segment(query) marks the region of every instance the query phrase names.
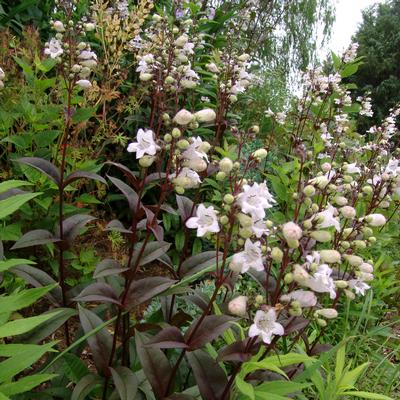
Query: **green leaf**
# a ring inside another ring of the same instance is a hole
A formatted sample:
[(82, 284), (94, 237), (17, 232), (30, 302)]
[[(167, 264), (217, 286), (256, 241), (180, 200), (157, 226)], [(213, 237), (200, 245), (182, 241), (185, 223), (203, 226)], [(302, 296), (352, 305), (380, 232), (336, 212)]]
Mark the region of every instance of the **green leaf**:
[(23, 186), (32, 186), (33, 184), (29, 182), (27, 182), (20, 180), (10, 180), (0, 183), (0, 193), (6, 192), (7, 191), (11, 189), (17, 188)]
[(72, 119), (73, 122), (76, 123), (82, 122), (89, 119), (93, 116), (96, 111), (96, 109), (95, 107), (92, 107), (88, 108), (81, 108), (77, 109), (75, 113), (73, 114)]
[(97, 385), (101, 383), (102, 381), (100, 377), (93, 374), (88, 374), (81, 379), (75, 387), (72, 394), (71, 399), (72, 400), (85, 400), (90, 393), (95, 387)]
[[(0, 382), (3, 382), (9, 380), (19, 373), (23, 371), (43, 356), (47, 352), (52, 351), (56, 351), (52, 348), (55, 342), (51, 342), (44, 345), (27, 345), (22, 348), (23, 350), (19, 352), (15, 355), (0, 363)], [(11, 346), (9, 345), (0, 345), (0, 354), (2, 346)], [(23, 357), (20, 355), (23, 354)]]
[(347, 64), (343, 69), (340, 74), (342, 78), (345, 78), (355, 74), (357, 71), (360, 64), (358, 63), (349, 63), (351, 64)]
[(338, 351), (336, 356), (335, 375), (336, 381), (339, 381), (342, 375), (345, 363), (346, 346), (344, 345), (341, 347), (340, 347)]
[(294, 393), (303, 389), (310, 386), (310, 384), (292, 382), (290, 381), (279, 380), (281, 381), (272, 381), (263, 383), (256, 387), (256, 393), (262, 392), (266, 392), (279, 395), (285, 395)]
[(353, 387), (361, 375), (370, 364), (371, 363), (367, 362), (363, 364), (348, 372), (343, 375), (338, 384), (339, 387), (343, 387), (347, 388), (349, 387)]
[(255, 394), (254, 387), (250, 384), (244, 381), (244, 380), (241, 376), (237, 376), (235, 379), (235, 383), (238, 390), (248, 398), (252, 399), (250, 400), (255, 400)]
[(25, 203), (41, 194), (42, 193), (25, 193), (23, 194), (18, 194), (5, 199), (0, 201), (0, 219), (2, 219), (6, 217), (19, 209)]
[(6, 260), (0, 261), (0, 272), (3, 272), (13, 267), (26, 264), (36, 264), (36, 263), (30, 260), (24, 259), (8, 259), (10, 260)]
[(353, 396), (367, 399), (382, 400), (394, 400), (393, 398), (383, 395), (379, 394), (361, 391), (349, 391), (341, 393), (344, 395)]
[(48, 314), (44, 314), (39, 316), (25, 318), (12, 321), (9, 322), (0, 327), (0, 338), (8, 337), (10, 336), (19, 335), (27, 332), (56, 315), (60, 313), (60, 311), (56, 311)]
[(58, 375), (55, 374), (35, 374), (37, 375), (28, 376), (20, 378), (18, 381), (4, 384), (0, 385), (0, 393), (3, 393), (5, 395), (10, 396), (22, 393), (27, 392), (45, 382), (52, 379)]

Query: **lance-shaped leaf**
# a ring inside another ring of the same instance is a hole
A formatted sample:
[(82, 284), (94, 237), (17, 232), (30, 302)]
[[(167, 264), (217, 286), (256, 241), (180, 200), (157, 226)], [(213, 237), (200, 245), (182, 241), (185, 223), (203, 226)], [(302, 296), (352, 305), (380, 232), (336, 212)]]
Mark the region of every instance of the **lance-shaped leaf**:
[(126, 298), (124, 302), (124, 307), (128, 310), (151, 299), (155, 296), (160, 294), (167, 290), (176, 281), (163, 277), (149, 277), (132, 282), (128, 290)]
[(16, 162), (32, 167), (44, 174), (59, 186), (61, 181), (60, 173), (58, 169), (49, 161), (42, 158), (34, 157), (23, 157), (16, 160)]
[[(96, 218), (89, 215), (83, 214), (77, 214), (67, 218), (63, 222), (63, 230), (64, 238), (71, 244), (78, 235), (83, 227), (88, 223), (96, 219)], [(59, 235), (59, 228), (56, 229), (56, 234)]]
[[(90, 347), (92, 352), (95, 365), (100, 374), (105, 375), (108, 369), (108, 364), (110, 357), (112, 345), (112, 338), (110, 333), (104, 328), (95, 334), (87, 338)], [(98, 316), (93, 312), (80, 306), (79, 307), (79, 314), (81, 325), (85, 333), (89, 332), (105, 322)]]
[(64, 188), (68, 185), (80, 179), (85, 179), (96, 180), (101, 182), (105, 184), (107, 184), (106, 180), (104, 178), (97, 174), (92, 172), (79, 170), (72, 173), (66, 177), (63, 183), (63, 188)]
[(135, 336), (137, 352), (142, 368), (152, 388), (157, 399), (162, 399), (166, 393), (170, 376), (172, 371), (171, 367), (165, 355), (162, 350), (145, 346), (145, 336), (136, 330)]
[(188, 198), (184, 196), (176, 195), (176, 199), (178, 208), (179, 215), (180, 215), (183, 222), (184, 222), (189, 218), (192, 216), (192, 209), (194, 212), (193, 201)]
[(113, 303), (119, 306), (121, 304), (118, 299), (118, 297), (114, 290), (109, 284), (101, 282), (97, 282), (89, 285), (84, 289), (82, 291), (74, 300), (76, 301), (89, 302), (98, 302)]
[(10, 189), (14, 189), (23, 186), (32, 186), (33, 184), (29, 182), (27, 182), (20, 180), (9, 180), (0, 183), (0, 193), (6, 192), (10, 190)]
[(250, 338), (246, 338), (245, 340), (241, 341), (235, 342), (222, 348), (218, 353), (217, 361), (234, 361), (245, 362), (251, 358), (252, 354), (248, 348), (247, 349)]
[(127, 200), (129, 205), (129, 207), (132, 212), (136, 212), (136, 211), (138, 207), (139, 198), (137, 194), (134, 189), (133, 189), (128, 185), (119, 179), (109, 176), (108, 177), (112, 182), (123, 194)]
[[(75, 309), (67, 308), (57, 308), (58, 314), (53, 314), (46, 322), (42, 323), (28, 333), (23, 335), (20, 340), (24, 343), (38, 343), (48, 337), (52, 334), (67, 321), (70, 317), (77, 315), (77, 311)], [(51, 313), (53, 311), (49, 311), (42, 314), (47, 316), (47, 313)]]
[(129, 182), (134, 185), (138, 182), (138, 172), (131, 171), (131, 170), (122, 164), (109, 161), (108, 161), (104, 164), (114, 166), (124, 173), (124, 174), (128, 179)]
[(22, 194), (17, 194), (7, 198), (0, 200), (0, 220), (10, 215), (19, 209), (25, 203), (41, 194), (42, 193), (20, 193)]
[(191, 349), (197, 349), (201, 347), (215, 339), (231, 326), (231, 323), (237, 319), (226, 315), (207, 315), (201, 322), (199, 327), (194, 331), (199, 319), (196, 319), (185, 333), (185, 342), (189, 345)]
[(52, 233), (46, 230), (42, 229), (36, 229), (38, 230), (33, 230), (26, 233), (11, 247), (12, 250), (29, 247), (46, 244), (51, 243), (59, 242), (61, 239), (56, 238)]
[[(217, 259), (215, 251), (208, 251), (201, 253), (197, 254), (188, 258), (182, 263), (181, 268), (181, 274), (184, 276), (189, 276), (198, 272), (212, 265), (216, 264), (216, 259)], [(219, 260), (222, 260), (223, 253), (219, 251)]]
[(161, 349), (170, 348), (188, 348), (188, 347), (184, 340), (183, 336), (181, 332), (178, 328), (173, 326), (170, 326), (163, 329), (147, 342), (145, 346), (149, 346), (155, 348), (163, 348)]
[(157, 223), (159, 222), (156, 217), (155, 219), (155, 214), (147, 207), (143, 207), (146, 215), (146, 228), (151, 230), (159, 242), (163, 241), (164, 235), (164, 229)]
[(97, 279), (103, 277), (112, 275), (116, 275), (128, 270), (128, 268), (122, 268), (121, 264), (117, 261), (112, 259), (105, 259), (98, 263), (94, 272), (93, 277)]
[(299, 331), (304, 328), (308, 326), (310, 322), (310, 320), (302, 317), (293, 317), (289, 319), (281, 322), (284, 328), (284, 336), (291, 334), (292, 332)]
[[(25, 393), (30, 391), (41, 384), (58, 376), (57, 374), (34, 374), (36, 375), (27, 376), (20, 378), (14, 382), (3, 383), (0, 387), (0, 394), (7, 396), (13, 396), (17, 395), (21, 393)], [(3, 397), (3, 400), (10, 398), (8, 397)]]
[(216, 361), (206, 352), (202, 350), (196, 350), (186, 354), (189, 363), (191, 367), (202, 397), (203, 399), (212, 400), (219, 400), (221, 399), (228, 381), (225, 373)]
[[(136, 265), (141, 266), (145, 265), (163, 256), (168, 250), (171, 244), (166, 242), (162, 242), (154, 241), (156, 242), (144, 243), (139, 243), (133, 255), (131, 265), (134, 266)], [(141, 249), (145, 246), (143, 250)]]
[(108, 223), (104, 229), (106, 231), (115, 231), (123, 233), (131, 234), (133, 232), (129, 229), (126, 229), (120, 221), (116, 219), (114, 219)]
[(0, 263), (0, 272), (3, 272), (8, 270), (14, 267), (21, 265), (29, 265), (36, 264), (36, 263), (30, 260), (24, 259), (10, 259), (8, 260), (1, 260)]
[(115, 386), (119, 395), (120, 400), (135, 400), (138, 388), (138, 380), (134, 372), (133, 372), (127, 367), (120, 366), (115, 368), (110, 368), (110, 369)]
[(196, 400), (196, 397), (191, 396), (186, 394), (181, 393), (177, 393), (167, 397), (165, 400)]
[(102, 382), (101, 378), (99, 376), (92, 374), (88, 374), (83, 377), (77, 384), (74, 389), (71, 398), (71, 400), (85, 400), (95, 387)]
[(45, 272), (35, 267), (27, 265), (18, 265), (20, 266), (13, 267), (10, 271), (26, 281), (29, 284), (37, 288), (42, 288), (46, 286), (52, 285), (53, 289), (45, 295), (53, 304), (58, 305), (62, 304), (62, 296), (61, 287), (57, 286), (57, 282)]

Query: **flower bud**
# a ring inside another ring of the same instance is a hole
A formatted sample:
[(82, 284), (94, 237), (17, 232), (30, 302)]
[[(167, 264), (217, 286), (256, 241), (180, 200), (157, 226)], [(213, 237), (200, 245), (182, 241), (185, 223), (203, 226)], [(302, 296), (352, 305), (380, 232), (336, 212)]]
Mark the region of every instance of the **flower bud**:
[(183, 195), (185, 193), (185, 189), (183, 187), (179, 186), (175, 186), (174, 188), (176, 193), (180, 195)]
[(170, 143), (172, 140), (172, 135), (170, 134), (165, 134), (164, 136), (164, 140), (166, 143)]
[(332, 238), (331, 232), (327, 231), (319, 230), (321, 231), (315, 231), (310, 233), (311, 238), (315, 239), (317, 241), (322, 243), (329, 242)]
[(258, 134), (260, 131), (260, 127), (257, 125), (253, 125), (251, 128), (251, 130), (254, 132), (252, 133)]
[(225, 215), (224, 215), (220, 217), (220, 221), (221, 225), (227, 225), (229, 222), (229, 218)]
[(142, 82), (146, 82), (152, 79), (153, 75), (150, 73), (140, 73), (139, 78)]
[(258, 304), (262, 304), (264, 301), (264, 297), (261, 295), (257, 295), (255, 299), (255, 302)]
[(309, 278), (310, 277), (308, 273), (304, 268), (297, 264), (294, 266), (293, 275), (293, 280), (300, 284), (304, 284)]
[(175, 115), (174, 120), (178, 125), (186, 125), (193, 121), (194, 117), (194, 115), (190, 112), (185, 109), (182, 109)]
[(271, 258), (275, 261), (280, 263), (282, 261), (283, 257), (283, 253), (281, 249), (277, 247), (273, 247), (271, 251)]
[(316, 319), (317, 324), (321, 327), (325, 327), (327, 326), (327, 322), (323, 319), (319, 318)]
[(362, 240), (354, 240), (353, 243), (354, 247), (358, 249), (365, 249), (366, 247), (366, 242)]
[(366, 215), (365, 219), (370, 226), (375, 227), (379, 227), (385, 225), (386, 222), (386, 218), (381, 214), (371, 214), (367, 216)]
[(344, 292), (347, 298), (351, 300), (354, 300), (355, 298), (355, 294), (351, 291), (347, 289), (344, 289)]
[(306, 229), (311, 229), (312, 227), (312, 220), (310, 219), (306, 220), (303, 223), (303, 227)]
[(294, 277), (292, 273), (287, 273), (286, 275), (285, 273), (284, 280), (285, 284), (289, 284), (293, 282), (294, 278)]
[(234, 196), (231, 194), (226, 194), (223, 199), (226, 204), (232, 204), (235, 200)]
[(197, 112), (194, 114), (197, 121), (201, 123), (213, 122), (216, 118), (216, 114), (214, 110), (210, 108), (207, 108)]
[(65, 30), (63, 23), (60, 21), (55, 21), (53, 24), (53, 28), (58, 32), (64, 32)]
[(247, 299), (249, 299), (245, 296), (239, 296), (229, 302), (228, 307), (230, 313), (234, 315), (240, 316), (244, 316), (246, 315), (247, 305)]
[(326, 172), (330, 171), (332, 167), (330, 163), (323, 163), (321, 167), (322, 171)]
[(351, 219), (355, 217), (356, 215), (356, 211), (353, 207), (349, 206), (344, 206), (340, 208), (340, 211), (344, 218), (349, 219)]
[(359, 267), (359, 270), (366, 273), (373, 273), (373, 266), (371, 264), (363, 262)]
[(307, 197), (311, 197), (315, 195), (316, 191), (314, 186), (312, 185), (308, 185), (304, 187), (303, 192)]
[(219, 171), (216, 175), (216, 179), (219, 181), (224, 181), (226, 178), (226, 173), (222, 171)]
[(260, 161), (266, 158), (268, 154), (267, 150), (263, 148), (262, 148), (253, 152), (252, 156), (256, 159)]
[(338, 251), (334, 250), (321, 250), (320, 252), (320, 256), (322, 261), (328, 263), (339, 263), (341, 260), (341, 255)]
[(298, 317), (302, 315), (302, 309), (300, 308), (296, 308), (290, 307), (288, 311), (290, 316), (294, 317)]
[(83, 79), (76, 81), (76, 83), (77, 85), (85, 89), (90, 88), (92, 85), (90, 81)]
[(242, 238), (246, 239), (250, 238), (253, 234), (253, 231), (251, 229), (247, 228), (241, 228), (243, 229), (239, 229), (239, 234)]
[(226, 157), (224, 157), (219, 163), (219, 167), (220, 171), (227, 173), (229, 173), (231, 172), (233, 168), (233, 164), (232, 160)]
[(324, 308), (326, 309), (321, 309), (316, 311), (314, 315), (316, 316), (320, 316), (327, 319), (333, 319), (337, 318), (338, 314), (338, 313), (335, 309), (331, 308)]
[(139, 159), (139, 163), (143, 168), (147, 168), (151, 166), (153, 163), (156, 157), (148, 155), (145, 155)]
[(373, 192), (373, 190), (371, 186), (367, 185), (362, 188), (362, 192), (368, 195), (372, 194)]
[(184, 150), (188, 148), (189, 147), (189, 143), (186, 139), (182, 139), (177, 142), (177, 146), (180, 150)]
[(377, 241), (376, 237), (372, 236), (368, 238), (368, 241), (373, 244), (374, 243), (376, 243), (376, 239)]
[(172, 84), (176, 81), (175, 80), (172, 76), (167, 76), (165, 80), (165, 83), (168, 84)]
[(172, 137), (175, 138), (179, 138), (181, 136), (181, 132), (179, 128), (174, 128), (172, 131)]
[(85, 23), (84, 26), (85, 31), (88, 32), (93, 31), (95, 29), (95, 25), (96, 24), (92, 23), (88, 22), (90, 23)]
[(288, 247), (292, 249), (295, 249), (299, 247), (300, 245), (299, 240), (295, 239), (288, 239), (287, 242)]
[(245, 214), (241, 213), (240, 213), (236, 215), (239, 222), (242, 227), (250, 227), (253, 225), (253, 221), (251, 217)]
[(335, 204), (339, 206), (343, 206), (347, 204), (348, 202), (348, 201), (345, 197), (341, 196), (336, 196), (333, 201), (334, 201)]
[(354, 255), (344, 255), (344, 259), (352, 266), (356, 266), (356, 267), (360, 266), (363, 262), (363, 260), (361, 257)]
[(334, 282), (336, 287), (340, 289), (343, 289), (347, 287), (348, 285), (349, 284), (345, 281), (343, 280), (338, 280)]
[(302, 230), (296, 223), (292, 222), (286, 222), (282, 227), (282, 231), (283, 235), (286, 240), (286, 241), (293, 240), (299, 240), (302, 236)]

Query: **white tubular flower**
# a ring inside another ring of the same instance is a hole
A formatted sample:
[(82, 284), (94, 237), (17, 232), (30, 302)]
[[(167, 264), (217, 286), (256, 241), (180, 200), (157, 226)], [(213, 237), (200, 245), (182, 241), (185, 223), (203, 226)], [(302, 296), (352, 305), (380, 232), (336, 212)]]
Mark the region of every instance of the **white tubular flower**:
[(258, 242), (252, 243), (250, 239), (246, 239), (244, 251), (234, 254), (231, 264), (231, 269), (238, 271), (242, 273), (247, 272), (251, 268), (260, 271), (264, 270), (262, 259), (261, 244)]
[(385, 225), (386, 221), (386, 218), (381, 214), (370, 214), (366, 216), (365, 219), (368, 224), (373, 227), (379, 227)]
[(3, 80), (5, 78), (5, 74), (3, 69), (1, 67), (0, 70), (0, 80)]
[(333, 279), (331, 278), (332, 270), (327, 264), (321, 264), (318, 268), (312, 277), (309, 278), (306, 284), (310, 289), (318, 293), (330, 293), (330, 298), (334, 300), (336, 296), (335, 285)]
[(185, 160), (184, 165), (198, 172), (204, 171), (207, 167), (208, 158), (206, 153), (209, 149), (209, 145), (208, 142), (203, 142), (200, 137), (192, 137), (192, 142), (186, 150), (182, 154), (182, 156)]
[(249, 333), (249, 337), (260, 336), (265, 344), (270, 344), (272, 339), (274, 335), (282, 336), (284, 333), (284, 329), (282, 325), (276, 322), (277, 317), (276, 313), (274, 309), (270, 309), (269, 311), (265, 312), (261, 310), (257, 311), (255, 316), (254, 323), (250, 326)]
[(216, 118), (216, 114), (214, 110), (210, 108), (207, 108), (197, 112), (194, 114), (197, 121), (200, 122), (206, 123), (209, 122), (213, 122)]
[(341, 230), (340, 226), (340, 222), (338, 218), (335, 215), (337, 211), (335, 207), (334, 207), (328, 203), (328, 206), (324, 211), (317, 213), (315, 217), (318, 218), (318, 222), (317, 226), (319, 229), (324, 228), (328, 228), (334, 226), (335, 228), (338, 232)]
[(238, 195), (238, 199), (237, 201), (243, 213), (250, 214), (254, 220), (263, 219), (265, 216), (265, 209), (271, 208), (275, 202), (272, 196), (269, 192), (267, 186), (265, 182), (261, 183), (262, 184), (254, 183), (252, 186), (248, 185), (243, 185), (243, 192)]
[(214, 63), (210, 63), (206, 65), (206, 67), (210, 72), (214, 73), (218, 73), (219, 71), (219, 70), (216, 64)]
[(251, 229), (256, 237), (259, 238), (260, 238), (264, 235), (268, 234), (269, 233), (269, 229), (267, 229), (267, 226), (265, 221), (261, 219), (260, 220), (254, 221), (253, 222), (251, 228)]
[(196, 213), (196, 217), (189, 218), (186, 222), (186, 226), (191, 229), (197, 229), (197, 236), (202, 237), (208, 233), (216, 233), (220, 231), (220, 226), (219, 228), (218, 221), (216, 212), (213, 206), (206, 207), (202, 204), (200, 204), (197, 209)]
[(90, 23), (85, 23), (84, 26), (85, 31), (88, 32), (93, 31), (96, 27), (97, 26), (93, 23), (89, 22)]
[(185, 109), (182, 109), (175, 115), (174, 120), (178, 125), (187, 125), (194, 120), (194, 116), (192, 113)]
[(366, 284), (366, 283), (359, 279), (351, 279), (353, 280), (349, 280), (348, 283), (349, 288), (353, 289), (357, 295), (359, 295), (364, 296), (366, 290), (370, 289), (370, 286)]
[(49, 43), (47, 47), (44, 51), (45, 54), (50, 56), (50, 58), (54, 59), (62, 55), (64, 51), (63, 50), (60, 41), (54, 38), (52, 38)]
[(185, 189), (189, 189), (198, 187), (201, 182), (200, 176), (194, 171), (189, 168), (185, 167), (183, 167), (180, 171), (178, 175), (173, 179), (173, 183), (177, 186), (179, 186)]
[(90, 88), (92, 85), (90, 81), (85, 79), (81, 79), (76, 82), (77, 85), (85, 89)]
[(300, 290), (296, 290), (286, 295), (291, 300), (297, 301), (299, 302), (301, 307), (305, 308), (310, 307), (314, 307), (317, 303), (317, 298), (313, 292), (311, 291)]
[(283, 235), (286, 240), (299, 240), (302, 236), (302, 230), (296, 223), (292, 222), (286, 222), (282, 227), (282, 231)]
[(240, 316), (244, 316), (246, 315), (247, 307), (247, 300), (248, 300), (247, 296), (239, 296), (229, 302), (228, 307), (229, 312), (234, 315)]
[(148, 129), (144, 130), (140, 128), (137, 133), (137, 142), (129, 143), (127, 150), (129, 152), (136, 152), (136, 159), (140, 159), (142, 157), (146, 154), (154, 156), (160, 148), (154, 141), (154, 135), (153, 131)]

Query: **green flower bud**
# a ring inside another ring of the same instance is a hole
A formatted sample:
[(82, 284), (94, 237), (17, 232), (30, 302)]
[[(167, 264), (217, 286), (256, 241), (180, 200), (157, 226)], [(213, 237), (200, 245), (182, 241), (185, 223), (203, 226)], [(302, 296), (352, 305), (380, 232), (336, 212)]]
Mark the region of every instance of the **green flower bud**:
[(251, 229), (245, 228), (239, 230), (239, 234), (242, 238), (247, 239), (251, 237), (253, 233)]
[(174, 188), (176, 193), (180, 195), (183, 195), (185, 191), (185, 189), (183, 187), (177, 186)]
[(288, 273), (284, 276), (284, 280), (285, 284), (289, 284), (293, 282), (294, 278), (292, 273)]
[(319, 230), (321, 231), (317, 231), (311, 232), (310, 236), (317, 241), (322, 243), (329, 242), (332, 238), (331, 232), (327, 231)]
[(164, 136), (164, 140), (166, 143), (170, 143), (172, 140), (172, 135), (170, 134), (165, 134)]
[(343, 289), (347, 287), (348, 285), (349, 284), (345, 281), (343, 280), (338, 280), (334, 282), (336, 287), (340, 289)]
[(355, 240), (354, 242), (353, 240), (353, 245), (354, 243), (355, 248), (360, 249), (364, 249), (366, 248), (366, 244), (365, 241), (361, 240)]
[(232, 204), (235, 200), (234, 196), (231, 194), (226, 194), (223, 199), (223, 201), (227, 204)]
[(344, 255), (344, 259), (351, 265), (354, 266), (359, 266), (363, 263), (363, 259), (361, 257), (354, 255)]
[(334, 250), (321, 250), (320, 252), (320, 256), (322, 261), (328, 263), (339, 263), (341, 260), (341, 255), (338, 251)]
[(372, 194), (373, 192), (373, 190), (371, 186), (367, 185), (362, 188), (362, 192), (368, 195)]
[(310, 219), (306, 220), (303, 223), (304, 230), (305, 229), (311, 229), (312, 227), (312, 220)]
[(223, 225), (225, 225), (229, 223), (229, 218), (225, 215), (224, 215), (220, 217), (220, 223)]
[(224, 181), (226, 178), (226, 173), (222, 171), (219, 171), (216, 175), (216, 179), (219, 181)]
[(299, 247), (299, 245), (300, 245), (298, 240), (296, 239), (290, 239), (288, 240), (287, 241), (288, 247), (294, 249)]
[(283, 257), (283, 253), (281, 249), (277, 247), (273, 247), (271, 251), (271, 258), (275, 261), (280, 263), (282, 261)]
[(319, 318), (316, 319), (317, 324), (321, 327), (325, 327), (327, 326), (327, 322), (323, 319)]
[(343, 241), (341, 244), (342, 248), (346, 250), (346, 249), (350, 248), (350, 243), (347, 241)]
[(262, 304), (264, 301), (264, 297), (261, 295), (257, 295), (255, 299), (255, 302), (258, 304)]
[(219, 167), (220, 171), (224, 172), (225, 173), (230, 173), (233, 168), (233, 161), (226, 157), (219, 161)]
[(177, 146), (179, 149), (184, 150), (188, 148), (190, 144), (189, 143), (186, 139), (182, 139), (177, 142)]
[(308, 185), (304, 187), (303, 192), (307, 197), (311, 197), (315, 195), (316, 191), (314, 186), (312, 185)]
[(377, 241), (376, 237), (372, 236), (368, 238), (368, 240), (371, 244), (376, 243), (376, 239)]
[(146, 168), (150, 167), (153, 163), (155, 159), (155, 157), (153, 156), (145, 155), (139, 159), (139, 165), (144, 168)]
[(290, 316), (297, 317), (301, 316), (302, 315), (302, 311), (300, 307), (300, 309), (295, 309), (291, 307), (288, 311)]
[(174, 128), (172, 131), (172, 137), (175, 138), (179, 138), (181, 136), (181, 132), (179, 128)]

